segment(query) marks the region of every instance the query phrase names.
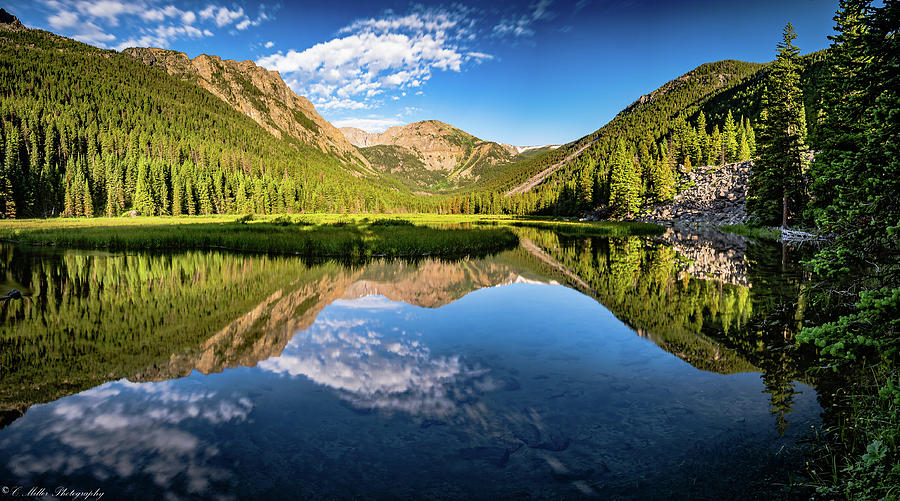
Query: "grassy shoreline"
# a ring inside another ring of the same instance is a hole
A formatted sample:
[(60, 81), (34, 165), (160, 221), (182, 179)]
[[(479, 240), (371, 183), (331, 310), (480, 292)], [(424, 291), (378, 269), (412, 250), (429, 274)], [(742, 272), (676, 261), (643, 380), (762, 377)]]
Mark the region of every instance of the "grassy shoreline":
[(484, 255), (515, 247), (519, 238), (512, 229), (517, 226), (532, 226), (600, 235), (654, 234), (659, 229), (652, 225), (633, 225), (611, 222), (587, 223), (563, 222), (540, 218), (523, 219), (510, 216), (479, 215), (471, 216), (428, 214), (306, 214), (266, 216), (206, 216), (111, 218), (67, 218), (0, 221), (0, 240), (20, 244), (55, 246), (80, 249), (149, 250), (223, 249), (237, 251), (293, 254), (311, 257), (337, 257), (348, 258), (446, 256)]
[(208, 217), (160, 217), (30, 220), (0, 222), (0, 240), (21, 244), (55, 246), (80, 249), (147, 250), (225, 249), (234, 251), (291, 254), (313, 257), (364, 258), (378, 256), (393, 257), (484, 255), (514, 247), (519, 239), (509, 228), (489, 227), (455, 230), (441, 229), (396, 218), (352, 219), (335, 217), (283, 216), (259, 218), (243, 218), (232, 216)]

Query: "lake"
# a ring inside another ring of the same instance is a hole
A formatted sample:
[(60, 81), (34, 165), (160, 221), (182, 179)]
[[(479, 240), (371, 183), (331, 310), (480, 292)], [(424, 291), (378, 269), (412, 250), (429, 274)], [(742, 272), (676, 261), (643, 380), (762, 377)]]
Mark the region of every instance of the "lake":
[(519, 227), (520, 247), (485, 258), (454, 260), (377, 260), (356, 264), (220, 252), (112, 253), (0, 246), (0, 293), (19, 288), (28, 297), (3, 303), (0, 313), (0, 486), (103, 492), (106, 499), (554, 498), (651, 499), (744, 499), (809, 496), (801, 487), (786, 488), (792, 471), (802, 471), (804, 442), (821, 419), (814, 382), (803, 375), (810, 357), (793, 342), (804, 316), (803, 277), (794, 257), (777, 246), (749, 243), (740, 237), (673, 231), (654, 237), (603, 238)]

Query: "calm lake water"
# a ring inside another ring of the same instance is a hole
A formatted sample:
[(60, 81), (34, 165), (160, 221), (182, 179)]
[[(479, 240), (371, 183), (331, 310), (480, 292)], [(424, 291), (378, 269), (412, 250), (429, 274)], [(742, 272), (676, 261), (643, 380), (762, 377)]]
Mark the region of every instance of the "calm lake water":
[(786, 491), (790, 471), (802, 470), (802, 442), (822, 412), (793, 338), (805, 313), (801, 277), (779, 248), (672, 232), (662, 237), (596, 238), (521, 228), (521, 247), (483, 259), (399, 261), (378, 260), (359, 265), (213, 252), (129, 255), (0, 246), (0, 293), (14, 287), (31, 296), (3, 304), (0, 334), (0, 486), (105, 492), (105, 499), (553, 498), (654, 499), (751, 499), (809, 495), (800, 488)]

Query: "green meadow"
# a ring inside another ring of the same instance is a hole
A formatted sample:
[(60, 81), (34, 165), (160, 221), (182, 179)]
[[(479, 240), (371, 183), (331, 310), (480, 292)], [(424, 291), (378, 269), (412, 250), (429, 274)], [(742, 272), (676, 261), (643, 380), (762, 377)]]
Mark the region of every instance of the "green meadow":
[(76, 218), (13, 220), (0, 221), (0, 240), (14, 243), (84, 249), (147, 250), (221, 249), (251, 252), (283, 253), (314, 257), (363, 258), (374, 256), (399, 257), (484, 255), (514, 247), (519, 243), (514, 228), (522, 226), (553, 228), (586, 235), (618, 235), (656, 232), (658, 226), (629, 223), (587, 223), (541, 219), (519, 219), (509, 216), (474, 216), (423, 214), (316, 214), (312, 215), (167, 217)]

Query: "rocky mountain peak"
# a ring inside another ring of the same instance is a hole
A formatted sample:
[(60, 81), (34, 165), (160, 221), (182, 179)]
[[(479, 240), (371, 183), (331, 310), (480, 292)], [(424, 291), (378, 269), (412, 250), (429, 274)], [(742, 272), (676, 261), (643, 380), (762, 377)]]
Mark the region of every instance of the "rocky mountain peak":
[(21, 22), (17, 17), (8, 12), (4, 9), (0, 8), (0, 29), (11, 30), (23, 30), (27, 29)]
[(271, 71), (258, 66), (252, 61), (241, 61), (227, 60), (215, 55), (202, 54), (192, 59), (182, 52), (150, 47), (152, 48), (128, 48), (122, 52), (149, 65), (161, 68), (171, 75), (196, 83), (255, 121), (261, 126), (277, 137), (289, 136), (312, 145), (323, 152), (341, 157), (357, 169), (370, 172), (369, 163), (347, 140), (341, 132), (318, 114), (311, 102), (290, 89), (277, 71)]

